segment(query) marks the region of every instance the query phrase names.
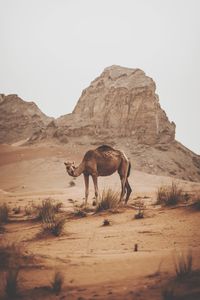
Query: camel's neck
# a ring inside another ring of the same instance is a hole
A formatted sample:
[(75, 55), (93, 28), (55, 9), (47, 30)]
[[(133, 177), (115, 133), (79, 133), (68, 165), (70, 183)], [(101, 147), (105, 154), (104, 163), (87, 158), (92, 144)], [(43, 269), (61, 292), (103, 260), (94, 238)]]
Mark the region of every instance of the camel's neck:
[(84, 162), (81, 162), (79, 166), (74, 169), (74, 177), (78, 177), (79, 176), (83, 173), (84, 169)]

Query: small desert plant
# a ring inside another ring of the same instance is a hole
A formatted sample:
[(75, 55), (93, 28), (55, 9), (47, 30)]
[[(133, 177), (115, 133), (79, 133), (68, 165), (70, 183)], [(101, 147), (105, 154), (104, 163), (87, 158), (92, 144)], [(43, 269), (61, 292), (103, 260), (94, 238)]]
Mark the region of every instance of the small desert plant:
[(43, 233), (49, 233), (54, 235), (55, 236), (60, 236), (62, 234), (66, 220), (64, 217), (57, 217), (52, 215), (52, 216), (45, 217), (43, 220), (42, 229), (43, 229)]
[(104, 219), (103, 222), (102, 226), (110, 226), (111, 224), (110, 220), (106, 219)]
[(33, 206), (34, 205), (28, 205), (24, 207), (24, 212), (26, 216), (31, 216), (33, 213), (34, 215), (35, 209)]
[(24, 261), (27, 257), (24, 253), (24, 249), (23, 249), (22, 245), (14, 243), (9, 244), (3, 243), (0, 246), (0, 270), (2, 270), (8, 268), (17, 268), (22, 265), (23, 265)]
[(135, 205), (137, 209), (137, 213), (135, 215), (135, 219), (139, 219), (144, 218), (144, 208), (145, 210), (144, 202), (140, 201), (137, 201), (135, 204)]
[(19, 268), (9, 268), (6, 274), (6, 278), (5, 290), (6, 294), (10, 300), (17, 296), (18, 288), (18, 282)]
[(175, 272), (176, 272), (177, 279), (182, 279), (186, 277), (192, 273), (192, 255), (190, 251), (188, 251), (187, 255), (185, 255), (182, 253), (181, 253), (177, 256), (176, 254), (176, 257), (174, 259)]
[(174, 290), (172, 287), (166, 287), (162, 290), (162, 294), (163, 300), (173, 300), (175, 299)]
[(183, 200), (183, 192), (181, 188), (179, 188), (177, 184), (173, 182), (172, 182), (171, 186), (162, 186), (158, 189), (157, 194), (157, 199), (156, 204), (166, 205), (167, 206), (171, 206), (176, 205), (182, 198)]
[(41, 205), (36, 206), (35, 208), (37, 216), (36, 218), (39, 220), (45, 221), (47, 219), (52, 219), (56, 216), (55, 215), (59, 210), (62, 205), (62, 203), (55, 203), (51, 200), (49, 199), (45, 199), (47, 200), (43, 200)]
[(118, 207), (119, 199), (119, 197), (118, 193), (115, 192), (110, 189), (106, 190), (105, 189), (100, 197), (99, 201), (96, 208), (96, 212), (102, 212), (100, 211), (110, 210), (114, 209)]
[(76, 185), (74, 181), (72, 179), (69, 183), (69, 186), (72, 187)]
[(56, 271), (54, 275), (53, 279), (51, 283), (51, 287), (53, 292), (57, 294), (59, 294), (62, 288), (64, 281), (64, 277), (62, 273), (57, 271)]
[(0, 205), (0, 223), (7, 223), (9, 218), (8, 213), (9, 215), (9, 208), (7, 204), (6, 203), (2, 203), (4, 204)]
[(17, 206), (12, 209), (12, 210), (15, 214), (19, 214), (21, 211), (21, 207), (19, 206)]
[(195, 195), (193, 199), (193, 205), (192, 203), (193, 208), (197, 209), (195, 210), (200, 210), (200, 193), (199, 193)]
[(74, 215), (74, 216), (83, 218), (84, 217), (88, 216), (87, 215), (86, 210), (85, 212), (84, 208), (76, 208), (73, 213)]
[(29, 255), (28, 257), (26, 253), (25, 255), (24, 249), (21, 244), (16, 244), (14, 243), (10, 244), (1, 244), (0, 247), (0, 271), (4, 271), (5, 273), (5, 292), (7, 296), (9, 299), (13, 299), (17, 294), (18, 290), (19, 274), (21, 267), (28, 263)]

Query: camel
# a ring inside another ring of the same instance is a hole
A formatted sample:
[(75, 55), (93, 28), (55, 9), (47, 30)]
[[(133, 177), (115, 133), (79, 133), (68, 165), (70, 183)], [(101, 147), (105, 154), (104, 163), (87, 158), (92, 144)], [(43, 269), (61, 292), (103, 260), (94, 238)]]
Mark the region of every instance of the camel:
[(98, 176), (108, 176), (112, 174), (117, 171), (120, 177), (121, 183), (121, 191), (120, 198), (119, 202), (121, 202), (126, 194), (125, 203), (126, 205), (132, 191), (132, 190), (128, 181), (128, 176), (129, 178), (131, 168), (131, 164), (129, 160), (126, 156), (123, 151), (117, 150), (107, 145), (103, 145), (93, 150), (90, 150), (86, 152), (80, 165), (76, 167), (74, 162), (64, 162), (67, 172), (70, 176), (77, 177), (83, 174), (85, 183), (85, 205), (86, 207), (89, 193), (89, 176), (91, 175), (94, 185), (96, 204), (98, 203), (98, 181), (97, 183)]

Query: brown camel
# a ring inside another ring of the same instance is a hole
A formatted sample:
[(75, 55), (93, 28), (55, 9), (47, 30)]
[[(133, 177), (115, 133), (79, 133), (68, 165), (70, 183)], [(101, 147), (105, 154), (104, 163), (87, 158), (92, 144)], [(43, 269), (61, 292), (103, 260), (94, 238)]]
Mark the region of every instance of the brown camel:
[(87, 205), (87, 201), (89, 193), (89, 177), (91, 174), (93, 181), (94, 185), (96, 202), (98, 201), (98, 185), (97, 180), (98, 176), (107, 176), (111, 175), (115, 172), (118, 171), (120, 177), (121, 183), (121, 190), (120, 201), (122, 201), (125, 194), (126, 193), (125, 205), (127, 203), (132, 190), (129, 184), (128, 179), (130, 174), (131, 164), (126, 156), (122, 151), (114, 149), (111, 147), (106, 145), (102, 145), (94, 150), (90, 150), (86, 152), (82, 161), (78, 167), (75, 167), (75, 164), (70, 162), (65, 162), (66, 170), (69, 175), (75, 177), (79, 177), (83, 172), (85, 184), (85, 205)]

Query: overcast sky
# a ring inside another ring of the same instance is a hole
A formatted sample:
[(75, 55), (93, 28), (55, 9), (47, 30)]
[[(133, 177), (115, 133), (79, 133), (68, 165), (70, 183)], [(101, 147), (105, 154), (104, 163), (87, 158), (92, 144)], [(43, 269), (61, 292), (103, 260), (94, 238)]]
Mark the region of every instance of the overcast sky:
[(99, 76), (105, 67), (115, 64), (132, 68), (139, 68), (145, 71), (147, 75), (153, 78), (156, 83), (161, 105), (166, 112), (170, 120), (176, 122), (176, 138), (186, 146), (200, 155), (200, 21), (200, 0), (195, 0), (0, 0), (0, 93), (15, 93), (25, 100), (35, 102), (45, 114), (56, 117), (71, 112), (81, 94), (82, 90), (88, 86), (92, 80)]

